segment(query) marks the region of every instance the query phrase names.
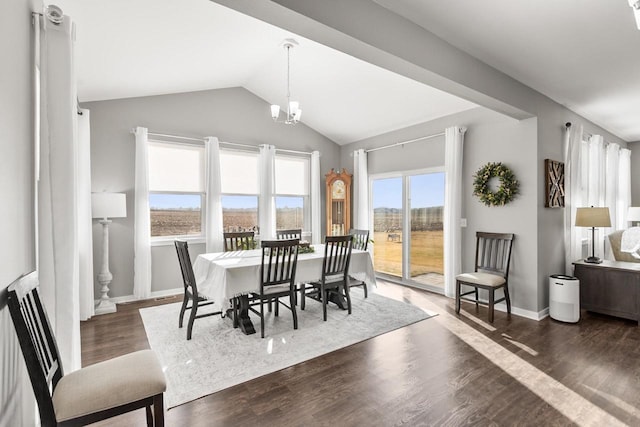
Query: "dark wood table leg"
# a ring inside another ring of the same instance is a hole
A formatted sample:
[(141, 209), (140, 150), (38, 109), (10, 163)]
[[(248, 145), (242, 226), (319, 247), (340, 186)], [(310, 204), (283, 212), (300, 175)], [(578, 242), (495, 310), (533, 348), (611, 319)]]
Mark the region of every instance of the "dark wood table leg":
[(336, 304), (340, 309), (345, 310), (347, 309), (347, 306), (345, 297), (339, 292), (334, 292), (336, 291), (331, 292), (327, 290), (328, 291), (324, 291), (327, 293), (327, 301)]
[(249, 335), (255, 333), (255, 329), (250, 319), (249, 314), (249, 299), (247, 295), (243, 295), (238, 297), (237, 298), (237, 312), (238, 314), (237, 319), (234, 319), (234, 325), (236, 321), (244, 334)]

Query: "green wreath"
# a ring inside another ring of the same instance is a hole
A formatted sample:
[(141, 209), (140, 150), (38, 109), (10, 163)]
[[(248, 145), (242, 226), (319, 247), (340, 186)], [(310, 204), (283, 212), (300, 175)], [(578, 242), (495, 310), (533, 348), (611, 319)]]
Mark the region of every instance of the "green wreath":
[[(518, 193), (519, 187), (519, 183), (516, 179), (514, 173), (508, 168), (499, 162), (497, 163), (489, 163), (480, 169), (475, 173), (473, 182), (474, 190), (473, 194), (479, 198), (481, 202), (488, 206), (502, 206), (513, 200)], [(500, 179), (500, 185), (497, 191), (493, 192), (489, 189), (488, 184), (490, 179), (494, 177)]]

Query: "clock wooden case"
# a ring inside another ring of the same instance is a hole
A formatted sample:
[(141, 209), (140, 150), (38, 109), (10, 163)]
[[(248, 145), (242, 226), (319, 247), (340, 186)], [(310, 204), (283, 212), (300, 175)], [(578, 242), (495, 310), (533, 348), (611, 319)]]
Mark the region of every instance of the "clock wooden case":
[(352, 175), (347, 173), (346, 169), (343, 168), (339, 173), (332, 169), (329, 173), (325, 175), (326, 181), (326, 234), (330, 236), (343, 235), (347, 234), (350, 229), (351, 214), (350, 210), (351, 206), (351, 191)]

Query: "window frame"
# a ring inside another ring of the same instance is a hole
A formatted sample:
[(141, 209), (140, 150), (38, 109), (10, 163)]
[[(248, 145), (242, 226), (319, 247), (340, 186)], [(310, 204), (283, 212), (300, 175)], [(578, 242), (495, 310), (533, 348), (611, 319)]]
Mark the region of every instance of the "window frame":
[(303, 240), (307, 240), (310, 241), (312, 236), (311, 223), (311, 213), (312, 209), (311, 204), (311, 158), (307, 155), (298, 155), (286, 152), (278, 155), (277, 148), (274, 161), (274, 173), (275, 175), (276, 163), (275, 159), (279, 158), (286, 158), (301, 159), (305, 161), (306, 167), (306, 177), (307, 191), (306, 195), (282, 193), (277, 193), (277, 182), (274, 182), (274, 192), (273, 196), (274, 200), (275, 215), (274, 222), (277, 223), (277, 214), (276, 199), (279, 197), (301, 197), (303, 200), (303, 221), (302, 234)]

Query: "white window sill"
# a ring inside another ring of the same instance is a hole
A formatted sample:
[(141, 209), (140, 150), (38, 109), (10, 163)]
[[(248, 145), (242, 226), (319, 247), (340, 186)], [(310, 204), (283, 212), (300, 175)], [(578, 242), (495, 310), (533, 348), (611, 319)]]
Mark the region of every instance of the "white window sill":
[(176, 239), (177, 240), (182, 240), (186, 241), (190, 244), (205, 244), (205, 238), (200, 236), (193, 237), (179, 236), (169, 237), (152, 238), (150, 244), (151, 247), (162, 246), (173, 246)]

